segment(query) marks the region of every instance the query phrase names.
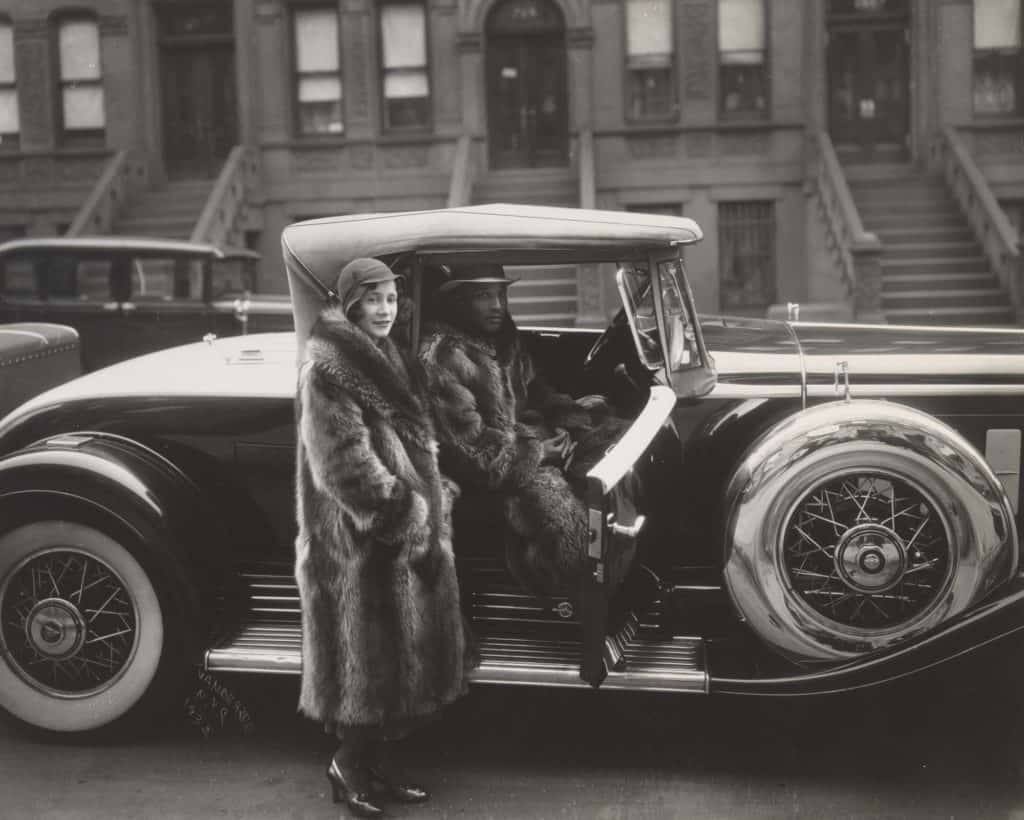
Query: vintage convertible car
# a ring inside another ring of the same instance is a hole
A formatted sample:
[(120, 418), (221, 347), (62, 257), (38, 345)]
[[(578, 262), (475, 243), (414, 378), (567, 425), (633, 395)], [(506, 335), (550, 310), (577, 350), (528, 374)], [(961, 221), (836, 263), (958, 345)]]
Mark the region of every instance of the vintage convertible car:
[[(503, 564), (500, 533), (489, 543), (455, 539), (465, 604), (481, 642), (478, 683), (762, 695), (807, 695), (855, 690), (914, 674), (1013, 634), (1024, 626), (1024, 592), (1018, 573), (1024, 335), (1019, 331), (790, 323), (696, 316), (682, 265), (682, 249), (702, 234), (688, 218), (495, 204), (426, 212), (338, 217), (294, 224), (282, 235), (297, 330), (204, 341), (132, 359), (67, 383), (24, 404), (0, 424), (0, 706), (28, 724), (60, 732), (94, 731), (158, 701), (176, 672), (200, 663), (214, 673), (297, 674), (301, 665), (298, 598), (292, 572), (295, 381), (298, 349), (343, 262), (371, 254), (407, 270), (413, 304), (430, 303), (428, 269), (474, 259), (516, 267), (576, 263), (591, 275), (615, 277), (624, 307), (605, 330), (522, 329), (549, 382), (573, 395), (602, 394), (627, 422), (624, 433), (584, 478), (591, 533), (585, 578), (553, 599), (539, 599), (517, 585)], [(412, 344), (421, 331), (415, 311), (406, 330)]]

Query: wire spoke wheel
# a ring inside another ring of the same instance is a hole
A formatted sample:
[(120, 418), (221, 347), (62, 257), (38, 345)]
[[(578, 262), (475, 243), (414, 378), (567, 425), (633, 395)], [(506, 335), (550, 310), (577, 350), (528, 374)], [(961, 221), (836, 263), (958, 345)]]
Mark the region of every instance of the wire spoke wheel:
[(54, 732), (87, 732), (111, 726), (136, 709), (162, 698), (162, 683), (170, 679), (157, 673), (167, 650), (164, 611), (151, 576), (125, 543), (93, 526), (72, 520), (51, 519), (32, 522), (0, 534), (0, 707), (31, 726)]
[(952, 546), (949, 533), (938, 507), (923, 490), (901, 478), (880, 473), (859, 472), (832, 478), (809, 491), (797, 502), (783, 530), (782, 564), (790, 586), (802, 602), (822, 616), (841, 625), (865, 629), (887, 629), (914, 619), (934, 603), (949, 579)]
[(0, 591), (0, 620), (3, 642), (10, 660), (27, 683), (53, 694), (72, 696), (93, 694), (106, 688), (117, 678), (132, 657), (137, 635), (137, 612), (129, 590), (111, 567), (94, 557), (72, 549), (58, 549), (35, 556), (14, 572)]

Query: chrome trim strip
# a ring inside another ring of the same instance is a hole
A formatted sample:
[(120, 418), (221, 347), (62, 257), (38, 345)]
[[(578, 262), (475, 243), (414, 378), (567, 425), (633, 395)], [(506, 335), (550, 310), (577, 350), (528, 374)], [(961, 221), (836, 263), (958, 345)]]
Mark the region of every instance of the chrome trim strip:
[(586, 478), (599, 480), (604, 494), (611, 490), (635, 464), (638, 456), (646, 450), (669, 417), (676, 404), (676, 395), (672, 389), (661, 385), (655, 385), (651, 389), (647, 404), (623, 436), (589, 472)]
[[(535, 641), (519, 638), (484, 637), (479, 645), (483, 663), (469, 674), (472, 683), (569, 688), (590, 688), (579, 676), (580, 643), (573, 641)], [(610, 671), (601, 688), (613, 690), (708, 693), (711, 680), (705, 668), (703, 640), (695, 637), (677, 637), (662, 641), (629, 640), (622, 647), (625, 668)], [(209, 671), (257, 674), (296, 675), (301, 673), (301, 626), (297, 624), (254, 624), (243, 628), (237, 636), (207, 651), (204, 665)]]
[[(977, 395), (1024, 395), (1024, 382), (1017, 384), (974, 384), (970, 383), (948, 384), (919, 384), (873, 383), (856, 381), (856, 398), (899, 396), (946, 396), (950, 395), (967, 397)], [(809, 385), (807, 393), (809, 398), (826, 398), (834, 400), (836, 396), (834, 387), (830, 380), (829, 384)], [(716, 391), (712, 395), (719, 397)]]
[(986, 326), (952, 326), (888, 324), (805, 322), (798, 322), (790, 323), (797, 327), (812, 328), (840, 328), (861, 330), (866, 329), (875, 329), (890, 332), (895, 329), (901, 331), (907, 330), (925, 332), (933, 334), (938, 330), (962, 333), (975, 333), (1015, 335), (1024, 336), (1024, 329)]
[[(807, 369), (804, 351), (800, 339), (793, 326), (795, 320), (786, 323), (787, 329), (796, 348), (797, 352), (800, 370), (800, 387), (801, 407), (806, 409), (807, 403), (808, 390), (807, 375)], [(799, 312), (799, 305), (797, 305), (797, 316)]]

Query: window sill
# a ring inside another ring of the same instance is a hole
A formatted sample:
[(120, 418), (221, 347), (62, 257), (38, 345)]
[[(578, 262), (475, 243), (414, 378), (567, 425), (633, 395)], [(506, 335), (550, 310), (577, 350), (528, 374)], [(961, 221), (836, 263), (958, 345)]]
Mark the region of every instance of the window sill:
[(363, 145), (385, 145), (430, 144), (457, 141), (458, 135), (441, 136), (430, 130), (417, 130), (407, 132), (387, 132), (377, 136), (361, 137), (329, 136), (296, 136), (290, 139), (262, 141), (258, 146), (263, 149), (316, 150), (327, 148), (343, 149)]
[(975, 130), (1011, 130), (1024, 128), (1024, 116), (1017, 113), (1011, 114), (974, 114), (975, 120), (955, 125), (956, 129)]

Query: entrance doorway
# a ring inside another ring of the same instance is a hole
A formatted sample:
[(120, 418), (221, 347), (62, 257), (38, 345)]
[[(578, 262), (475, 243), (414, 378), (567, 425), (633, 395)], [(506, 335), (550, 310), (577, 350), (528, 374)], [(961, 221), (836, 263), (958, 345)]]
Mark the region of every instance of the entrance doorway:
[(224, 160), (237, 141), (237, 112), (232, 4), (231, 0), (215, 2), (167, 3), (156, 6), (162, 100), (162, 120), (165, 167), (169, 178), (216, 176)]
[(491, 168), (556, 166), (568, 164), (568, 134), (565, 23), (560, 9), (550, 0), (504, 0), (493, 9), (487, 20), (486, 69), (490, 157)]
[(832, 2), (829, 23), (827, 61), (829, 130), (831, 138), (841, 159), (856, 161), (902, 160), (908, 157), (909, 113), (909, 11), (905, 2), (851, 2)]

